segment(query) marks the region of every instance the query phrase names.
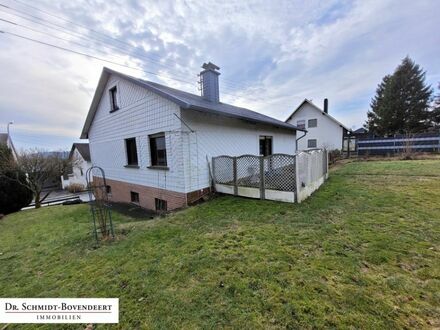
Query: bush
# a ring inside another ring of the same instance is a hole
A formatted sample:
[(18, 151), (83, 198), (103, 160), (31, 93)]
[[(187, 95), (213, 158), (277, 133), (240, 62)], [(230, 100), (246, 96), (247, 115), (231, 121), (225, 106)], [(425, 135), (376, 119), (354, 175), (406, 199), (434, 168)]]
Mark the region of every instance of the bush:
[(25, 174), (16, 170), (3, 170), (0, 176), (0, 213), (6, 214), (19, 211), (22, 208), (30, 204), (33, 197), (33, 193), (26, 187), (16, 181), (17, 177), (21, 181), (25, 181)]
[(72, 193), (74, 193), (81, 192), (85, 190), (85, 186), (83, 184), (77, 183), (71, 183), (67, 188), (68, 191)]
[(329, 159), (329, 164), (333, 164), (338, 160), (342, 159), (342, 154), (340, 150), (336, 149), (332, 150), (331, 149), (328, 153)]

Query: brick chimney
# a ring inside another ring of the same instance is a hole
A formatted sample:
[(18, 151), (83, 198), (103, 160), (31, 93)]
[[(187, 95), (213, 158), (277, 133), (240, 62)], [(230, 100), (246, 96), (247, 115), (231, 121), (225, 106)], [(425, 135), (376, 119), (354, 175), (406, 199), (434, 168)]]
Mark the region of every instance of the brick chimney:
[(213, 63), (209, 62), (202, 65), (203, 70), (200, 74), (201, 82), (200, 80), (201, 85), (202, 97), (207, 100), (215, 103), (219, 103), (219, 80), (218, 76), (221, 74), (217, 70), (221, 69)]

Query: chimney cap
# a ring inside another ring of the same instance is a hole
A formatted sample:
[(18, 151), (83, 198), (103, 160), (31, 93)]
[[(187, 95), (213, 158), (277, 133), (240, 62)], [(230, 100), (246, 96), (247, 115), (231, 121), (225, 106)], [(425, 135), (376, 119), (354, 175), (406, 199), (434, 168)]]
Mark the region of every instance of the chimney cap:
[(204, 63), (202, 66), (203, 69), (208, 70), (219, 70), (220, 68), (216, 65), (211, 62), (207, 62), (209, 63)]

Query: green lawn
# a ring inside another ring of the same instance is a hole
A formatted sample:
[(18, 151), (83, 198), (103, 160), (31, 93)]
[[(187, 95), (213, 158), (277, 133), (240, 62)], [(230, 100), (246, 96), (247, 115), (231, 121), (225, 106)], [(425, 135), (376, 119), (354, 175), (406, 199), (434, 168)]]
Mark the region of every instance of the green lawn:
[[(159, 219), (141, 221), (118, 214), (114, 215), (118, 240), (94, 250), (90, 233), (91, 225), (88, 205), (50, 207), (13, 214), (0, 221), (0, 297), (120, 297), (120, 324), (116, 326), (99, 325), (97, 329), (115, 328), (124, 329), (153, 328), (371, 328), (379, 329), (400, 328), (440, 328), (440, 160), (417, 161), (353, 162), (335, 170), (325, 185), (301, 205), (228, 197), (222, 197)], [(38, 326), (11, 326), (7, 329), (30, 329)], [(68, 326), (64, 328), (81, 329), (85, 326)], [(39, 328), (63, 328), (43, 325)]]

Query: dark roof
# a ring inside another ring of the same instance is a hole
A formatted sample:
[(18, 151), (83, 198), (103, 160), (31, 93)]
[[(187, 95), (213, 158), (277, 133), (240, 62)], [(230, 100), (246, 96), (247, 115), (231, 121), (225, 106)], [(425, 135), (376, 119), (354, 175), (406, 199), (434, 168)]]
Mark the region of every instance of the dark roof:
[(368, 132), (366, 129), (361, 127), (361, 128), (356, 129), (353, 133), (356, 134), (363, 134)]
[(256, 123), (261, 123), (291, 130), (297, 130), (306, 131), (295, 126), (257, 112), (244, 108), (220, 102), (216, 103), (209, 101), (200, 96), (149, 81), (144, 80), (129, 76), (107, 68), (104, 68), (89, 111), (81, 136), (81, 138), (88, 138), (88, 131), (91, 125), (107, 80), (110, 74), (117, 75), (137, 85), (145, 88), (177, 104), (184, 109), (190, 109), (244, 120)]
[(76, 148), (85, 161), (89, 162), (91, 161), (89, 145), (88, 143), (73, 143), (72, 148), (69, 155), (69, 158), (71, 158), (73, 154), (75, 148)]

